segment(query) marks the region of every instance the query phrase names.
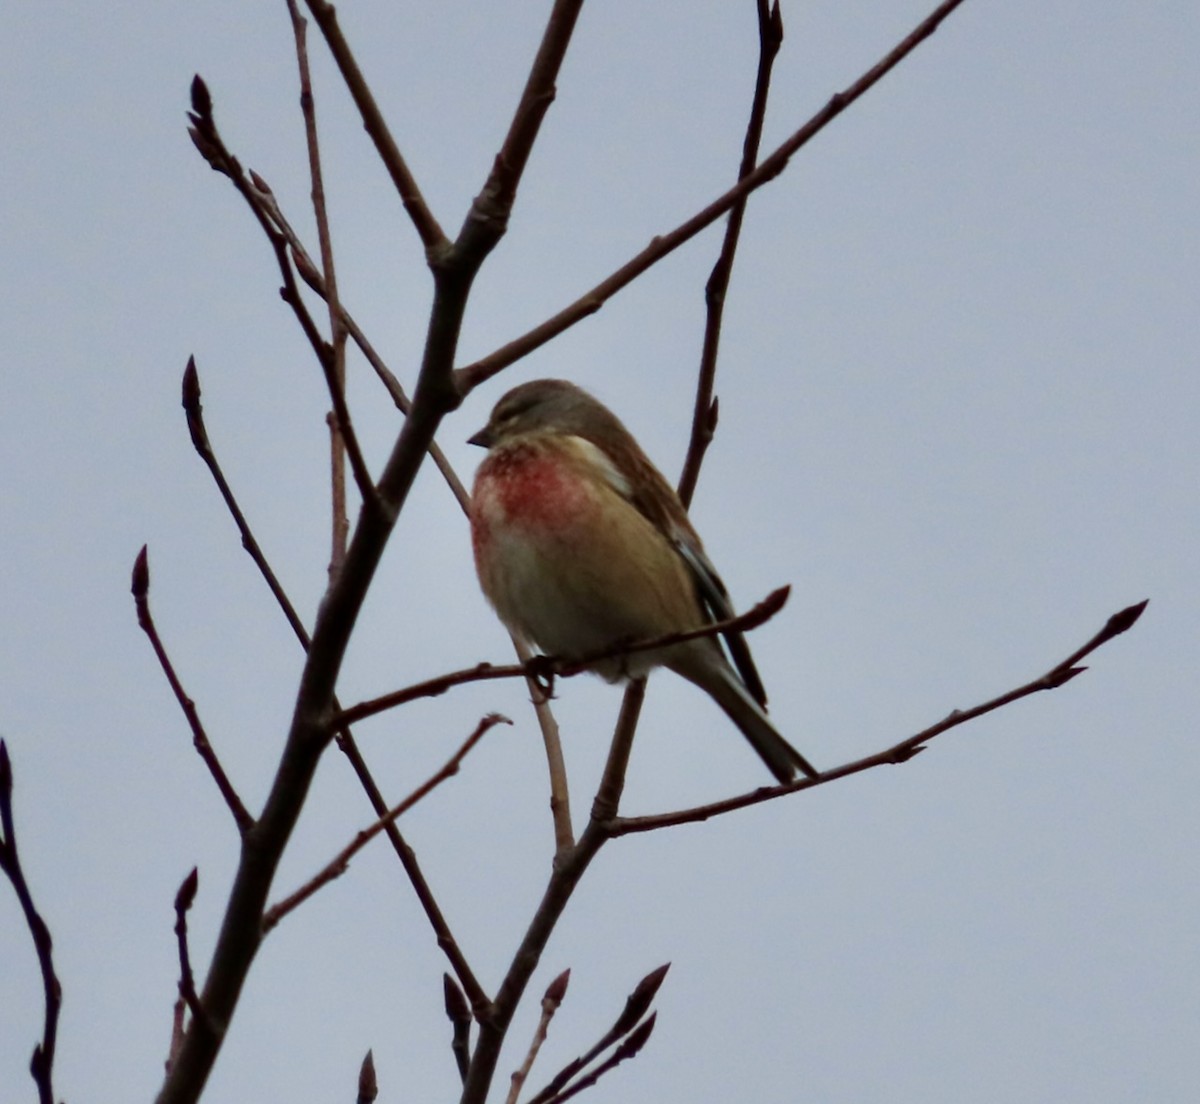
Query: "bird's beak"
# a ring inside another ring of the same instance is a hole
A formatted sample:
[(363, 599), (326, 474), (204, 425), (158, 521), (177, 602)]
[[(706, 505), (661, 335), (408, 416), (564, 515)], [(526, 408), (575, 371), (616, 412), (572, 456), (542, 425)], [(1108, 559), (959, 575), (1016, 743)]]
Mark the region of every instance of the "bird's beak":
[(494, 436), (489, 426), (486, 426), (467, 439), (467, 443), (485, 448), (490, 448), (494, 442)]

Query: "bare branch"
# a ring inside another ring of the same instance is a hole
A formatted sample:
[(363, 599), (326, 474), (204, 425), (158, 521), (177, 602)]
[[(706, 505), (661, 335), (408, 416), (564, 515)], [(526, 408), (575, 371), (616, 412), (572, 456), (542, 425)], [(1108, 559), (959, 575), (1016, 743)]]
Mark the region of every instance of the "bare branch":
[(132, 576), (131, 591), (134, 597), (139, 627), (146, 633), (162, 669), (192, 731), (194, 747), (207, 767), (233, 817), (240, 834), (245, 835), (254, 824), (254, 820), (245, 807), (228, 778), (205, 732), (193, 700), (186, 694), (161, 641), (150, 612), (148, 600), (149, 578), (147, 549), (144, 545), (136, 558)]
[[(706, 321), (696, 391), (690, 440), (678, 487), (679, 496), (685, 507), (691, 504), (704, 456), (715, 432), (718, 414), (717, 399), (713, 396), (724, 308), (748, 197), (743, 196), (730, 210), (721, 249), (705, 287)], [(755, 87), (738, 176), (741, 181), (754, 169), (758, 155), (774, 63), (783, 40), (783, 26), (778, 0), (769, 9), (767, 0), (756, 0), (759, 41), (759, 55)]]
[(198, 886), (198, 870), (194, 866), (179, 887), (174, 903), (176, 921), (174, 930), (177, 938), (180, 967), (179, 994), (191, 1013), (193, 1020), (203, 1022), (206, 1018), (196, 991), (189, 953), (186, 916), (194, 901)]
[(487, 731), (499, 723), (512, 724), (508, 718), (492, 713), (483, 718), (475, 729), (443, 767), (367, 829), (363, 830), (316, 875), (296, 891), (277, 904), (266, 910), (262, 920), (262, 931), (265, 935), (285, 916), (322, 887), (345, 873), (353, 856), (388, 826), (448, 778), (456, 774), (463, 759)]
[(656, 237), (633, 258), (557, 314), (487, 356), (455, 372), (458, 391), (463, 395), (602, 307), (606, 301), (647, 270), (733, 208), (736, 203), (783, 172), (792, 156), (852, 103), (856, 101), (937, 30), (941, 23), (965, 0), (945, 0), (896, 47), (844, 91), (834, 94), (821, 109), (735, 186), (667, 234)]
[(352, 52), (341, 31), (333, 5), (320, 0), (306, 0), (307, 5), (322, 33), (361, 115), (365, 128), (375, 144), (376, 149), (430, 258), (450, 247), (449, 241), (429, 209), (391, 134)]
[(544, 117), (556, 94), (556, 80), (584, 0), (556, 0), (508, 132), (487, 183), (475, 203), (476, 212), (488, 218), (500, 217), (506, 221), (515, 199), (516, 191)]
[[(287, 0), (298, 63), (302, 109), (312, 185), (311, 197), (318, 234), (330, 321), (332, 374), (334, 384), (344, 396), (346, 379), (345, 368), (346, 329), (340, 309), (332, 244), (323, 180), (313, 92), (306, 45), (307, 23), (300, 14), (295, 0)], [(329, 417), (331, 436), (331, 498), (332, 532), (330, 574), (338, 571), (344, 558), (349, 528), (346, 505), (344, 462), (347, 454), (336, 409)], [(361, 480), (361, 472), (355, 476)]]
[(549, 1099), (545, 1104), (561, 1104), (595, 1084), (599, 1079), (625, 1060), (635, 1057), (645, 1045), (654, 1029), (657, 1013), (655, 1012), (636, 1028), (625, 1041), (618, 1045), (611, 1056), (589, 1073), (565, 1090)]
[(506, 1104), (517, 1104), (518, 1097), (527, 1080), (529, 1074), (547, 1034), (549, 1025), (564, 998), (569, 982), (570, 972), (568, 968), (555, 977), (547, 988), (541, 1003), (541, 1014), (528, 1051), (522, 1065), (512, 1076)]
[(62, 990), (53, 965), (53, 943), (49, 928), (36, 907), (21, 864), (17, 842), (12, 798), (13, 790), (13, 773), (6, 742), (0, 738), (0, 868), (12, 885), (32, 937), (43, 982), (44, 1006), (43, 1031), (41, 1041), (35, 1045), (30, 1063), (30, 1072), (38, 1092), (39, 1104), (55, 1104), (52, 1084), (58, 1022), (62, 996)]
[(671, 964), (667, 963), (657, 968), (641, 980), (627, 999), (624, 1009), (613, 1025), (598, 1042), (582, 1056), (574, 1060), (557, 1073), (547, 1086), (530, 1099), (526, 1104), (545, 1104), (554, 1097), (582, 1070), (589, 1065), (605, 1050), (634, 1029), (648, 1010)]
[(537, 655), (520, 664), (494, 665), (487, 662), (432, 678), (357, 704), (334, 715), (329, 723), (336, 726), (353, 724), (363, 719), (418, 699), (438, 696), (456, 686), (472, 682), (521, 677), (529, 678), (542, 696), (550, 696), (554, 677), (574, 677), (585, 672), (598, 661), (665, 647), (702, 637), (733, 631), (750, 631), (760, 626), (780, 611), (790, 595), (790, 585), (777, 589), (749, 610), (733, 618), (708, 624), (692, 630), (675, 632), (647, 640), (618, 644), (576, 659)]
[(243, 546), (259, 570), (299, 641), (307, 649), (309, 641), (308, 633), (255, 538), (224, 474), (211, 445), (204, 422), (201, 400), (201, 389), (194, 357), (189, 357), (182, 381), (182, 401), (192, 442), (198, 454), (207, 466), (238, 529)]
[(290, 306), (322, 369), (338, 425), (364, 505), (373, 509), (378, 507), (378, 497), (356, 437), (342, 387), (337, 378), (334, 348), (323, 339), (303, 300), (290, 259), (286, 241), (259, 200), (258, 190), (237, 159), (227, 148), (216, 127), (210, 95), (202, 79), (197, 74), (192, 83), (192, 112), (188, 114), (191, 125), (189, 132), (197, 148), (213, 169), (228, 177), (250, 207), (273, 249), (283, 282), (281, 297)]
[(765, 801), (834, 781), (883, 765), (895, 765), (906, 762), (925, 749), (929, 741), (945, 732), (1035, 693), (1060, 687), (1086, 670), (1079, 662), (1107, 642), (1132, 627), (1149, 603), (1145, 600), (1122, 610), (1110, 617), (1103, 628), (1084, 645), (1036, 679), (967, 710), (954, 710), (942, 720), (878, 753), (822, 772), (815, 778), (805, 778), (791, 784), (761, 788), (750, 793), (701, 806), (669, 813), (627, 818), (614, 818), (607, 827), (612, 836), (618, 836), (701, 821)]

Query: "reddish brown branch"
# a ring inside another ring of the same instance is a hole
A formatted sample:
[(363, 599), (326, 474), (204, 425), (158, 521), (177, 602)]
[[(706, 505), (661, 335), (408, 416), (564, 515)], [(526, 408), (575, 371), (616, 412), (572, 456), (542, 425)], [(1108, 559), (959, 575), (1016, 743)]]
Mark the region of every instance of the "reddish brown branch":
[(191, 1013), (194, 1021), (205, 1022), (205, 1016), (196, 991), (190, 959), (187, 929), (187, 914), (193, 904), (198, 886), (198, 870), (194, 866), (180, 886), (175, 899), (174, 906), (176, 915), (175, 932), (177, 939), (180, 967), (179, 994)]
[(790, 594), (790, 586), (777, 589), (749, 610), (733, 618), (709, 624), (693, 630), (672, 633), (648, 640), (619, 644), (577, 659), (537, 656), (521, 664), (496, 665), (484, 663), (435, 677), (357, 704), (335, 714), (330, 723), (335, 726), (348, 725), (420, 698), (439, 696), (455, 686), (472, 682), (521, 677), (532, 678), (544, 696), (551, 694), (553, 677), (575, 677), (600, 660), (656, 649), (698, 638), (732, 631), (747, 632), (759, 627), (782, 609)]
[(624, 1009), (613, 1025), (598, 1042), (583, 1055), (575, 1059), (560, 1070), (545, 1087), (529, 1100), (526, 1104), (546, 1104), (557, 1096), (577, 1075), (598, 1058), (600, 1054), (635, 1029), (647, 1012), (665, 977), (670, 965), (668, 963), (655, 969), (641, 980), (627, 999)]
[(147, 547), (143, 546), (136, 559), (132, 575), (131, 591), (134, 597), (139, 627), (146, 633), (162, 669), (192, 731), (194, 747), (207, 767), (234, 819), (240, 833), (244, 836), (255, 823), (231, 784), (206, 734), (194, 702), (186, 693), (163, 646), (150, 612), (148, 600), (149, 578)]
[(568, 968), (555, 977), (548, 986), (541, 1003), (541, 1011), (538, 1023), (525, 1058), (518, 1070), (512, 1075), (506, 1104), (516, 1104), (547, 1035), (550, 1024), (565, 996), (569, 984), (570, 972)]
[(942, 720), (878, 753), (823, 771), (814, 779), (805, 778), (787, 785), (764, 787), (749, 793), (701, 806), (669, 813), (646, 816), (614, 818), (606, 827), (611, 836), (618, 836), (702, 821), (762, 802), (831, 782), (883, 765), (895, 765), (906, 762), (925, 749), (929, 741), (949, 730), (1038, 692), (1058, 688), (1085, 671), (1086, 667), (1078, 666), (1081, 660), (1115, 637), (1125, 632), (1134, 625), (1148, 604), (1146, 599), (1111, 616), (1099, 632), (1065, 659), (1034, 680), (966, 710), (954, 710)]
[(5, 740), (0, 739), (0, 869), (10, 881), (22, 910), (26, 925), (32, 937), (43, 983), (44, 1011), (42, 1039), (35, 1045), (30, 1062), (30, 1072), (38, 1092), (39, 1104), (56, 1104), (52, 1085), (58, 1022), (63, 990), (54, 969), (52, 937), (48, 926), (36, 907), (21, 864), (16, 835), (12, 798), (13, 788), (13, 772)]
[(378, 508), (378, 497), (354, 431), (345, 397), (344, 387), (338, 379), (335, 348), (325, 341), (303, 300), (290, 259), (287, 242), (260, 201), (257, 188), (238, 160), (227, 148), (216, 126), (211, 97), (203, 80), (197, 75), (193, 80), (191, 91), (193, 109), (189, 114), (189, 133), (197, 149), (214, 170), (228, 177), (250, 208), (272, 247), (283, 282), (279, 295), (291, 308), (321, 367), (344, 445), (365, 507)]
[(941, 23), (965, 0), (946, 0), (879, 62), (843, 91), (833, 95), (825, 105), (735, 186), (667, 234), (656, 237), (633, 258), (557, 314), (482, 359), (455, 371), (458, 391), (463, 395), (602, 307), (606, 301), (647, 270), (725, 214), (739, 201), (783, 172), (792, 156), (847, 108), (869, 90), (937, 30)]
[(462, 761), (488, 730), (500, 723), (511, 724), (509, 718), (493, 713), (484, 717), (466, 740), (441, 768), (397, 805), (388, 811), (371, 826), (358, 833), (354, 839), (318, 873), (296, 891), (266, 911), (262, 920), (262, 931), (265, 935), (285, 916), (310, 897), (322, 887), (345, 873), (353, 856), (397, 819), (444, 781), (457, 773)]
[(342, 34), (333, 5), (320, 0), (306, 0), (307, 5), (323, 35), (362, 118), (364, 126), (372, 140), (429, 257), (450, 247), (450, 242), (427, 206), (419, 188), (386, 124), (382, 114), (347, 42)]
[[(705, 287), (706, 321), (694, 405), (690, 440), (678, 487), (679, 497), (686, 507), (691, 503), (704, 457), (714, 435), (718, 416), (718, 403), (713, 395), (724, 309), (748, 197), (744, 196), (730, 210), (721, 249)], [(757, 160), (774, 62), (783, 41), (783, 26), (778, 0), (769, 8), (766, 0), (756, 0), (759, 41), (759, 56), (754, 94), (744, 140), (738, 179), (743, 181), (753, 170)]]
[[(332, 243), (324, 187), (316, 119), (316, 111), (307, 51), (307, 23), (300, 14), (295, 0), (287, 0), (299, 70), (301, 108), (304, 120), (311, 181), (311, 198), (317, 229), (330, 323), (330, 355), (333, 384), (344, 397), (345, 391), (345, 355), (347, 331), (340, 308)], [(346, 501), (345, 474), (346, 447), (336, 409), (329, 417), (331, 440), (331, 523), (332, 529), (330, 573), (338, 572), (344, 559), (349, 529)], [(366, 472), (365, 466), (354, 474), (361, 485)]]

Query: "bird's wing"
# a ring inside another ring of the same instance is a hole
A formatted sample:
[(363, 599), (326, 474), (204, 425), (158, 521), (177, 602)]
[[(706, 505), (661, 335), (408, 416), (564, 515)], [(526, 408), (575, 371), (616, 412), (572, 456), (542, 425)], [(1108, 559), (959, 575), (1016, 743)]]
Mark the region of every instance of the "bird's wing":
[[(736, 615), (725, 586), (704, 551), (700, 541), (673, 489), (657, 469), (639, 450), (624, 458), (625, 463), (636, 466), (636, 478), (631, 479), (599, 443), (580, 436), (571, 436), (572, 444), (585, 454), (615, 492), (646, 517), (673, 546), (684, 561), (696, 585), (700, 601), (710, 621), (724, 621)], [(762, 707), (766, 706), (766, 693), (743, 633), (732, 631), (721, 633), (733, 664), (752, 698)], [(654, 494), (640, 493), (635, 489), (639, 484), (656, 488)]]
[[(712, 621), (728, 620), (736, 615), (727, 591), (711, 562), (703, 551), (685, 536), (677, 534), (672, 541), (691, 572), (702, 601)], [(766, 693), (744, 635), (737, 630), (721, 633), (734, 665), (751, 697), (762, 707), (766, 706)]]

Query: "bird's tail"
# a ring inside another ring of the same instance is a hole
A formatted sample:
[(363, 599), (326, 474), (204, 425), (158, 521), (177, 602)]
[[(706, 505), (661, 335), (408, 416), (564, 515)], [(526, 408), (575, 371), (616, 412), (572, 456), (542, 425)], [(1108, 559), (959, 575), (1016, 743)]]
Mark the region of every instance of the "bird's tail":
[(690, 663), (672, 667), (681, 675), (705, 689), (740, 730), (755, 751), (780, 783), (793, 782), (797, 769), (810, 778), (818, 778), (818, 772), (775, 728), (765, 712), (752, 697), (735, 672), (718, 652), (718, 663), (705, 663), (702, 670), (693, 670)]

